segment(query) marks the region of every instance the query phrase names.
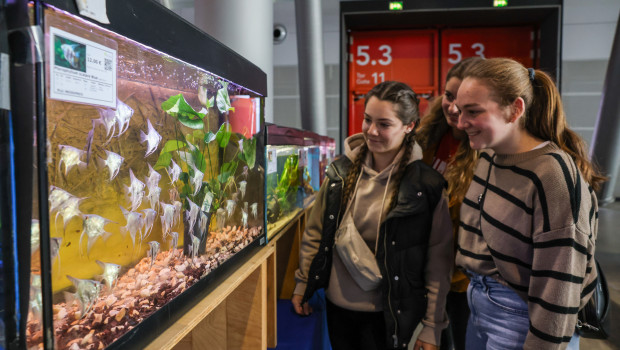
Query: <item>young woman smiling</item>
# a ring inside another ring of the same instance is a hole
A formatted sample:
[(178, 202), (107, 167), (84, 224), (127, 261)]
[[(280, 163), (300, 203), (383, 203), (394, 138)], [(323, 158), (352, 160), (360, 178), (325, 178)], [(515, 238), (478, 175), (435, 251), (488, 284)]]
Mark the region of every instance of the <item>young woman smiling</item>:
[(302, 316), (311, 312), (307, 301), (317, 289), (324, 288), (327, 300), (327, 322), (332, 349), (384, 349), (406, 348), (417, 325), (422, 322), (423, 328), (415, 344), (416, 349), (437, 349), (442, 329), (447, 325), (444, 309), (445, 298), (449, 288), (453, 255), (451, 226), (444, 189), (445, 182), (441, 175), (421, 161), (422, 151), (415, 141), (413, 129), (418, 119), (418, 101), (416, 95), (407, 85), (397, 82), (384, 82), (374, 87), (366, 96), (363, 126), (363, 133), (351, 136), (345, 140), (345, 155), (331, 164), (307, 222), (300, 249), (300, 268), (296, 273), (297, 284), (292, 301), (295, 311)]
[(579, 338), (575, 331), (578, 311), (590, 297), (597, 276), (593, 257), (597, 232), (597, 201), (594, 191), (603, 179), (593, 168), (587, 158), (584, 144), (580, 137), (568, 128), (560, 96), (552, 79), (542, 71), (527, 68), (510, 59), (487, 59), (471, 67), (466, 71), (456, 99), (456, 104), (460, 111), (458, 127), (467, 133), (472, 149), (489, 149), (482, 152), (470, 187), (463, 202), (456, 263), (468, 272), (471, 280), (468, 290), (468, 299), (471, 312), (467, 332), (467, 349), (579, 349)]

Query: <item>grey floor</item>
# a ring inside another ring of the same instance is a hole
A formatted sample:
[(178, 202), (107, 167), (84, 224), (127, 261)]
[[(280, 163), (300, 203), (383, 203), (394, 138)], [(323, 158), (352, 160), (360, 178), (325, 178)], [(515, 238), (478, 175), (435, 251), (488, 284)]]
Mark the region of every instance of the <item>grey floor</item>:
[(611, 349), (616, 350), (620, 350), (620, 201), (616, 201), (615, 203), (599, 208), (599, 229), (595, 255), (601, 265), (607, 279), (610, 292), (611, 302), (611, 337), (606, 340), (581, 339), (580, 344), (580, 349), (585, 350), (606, 350)]

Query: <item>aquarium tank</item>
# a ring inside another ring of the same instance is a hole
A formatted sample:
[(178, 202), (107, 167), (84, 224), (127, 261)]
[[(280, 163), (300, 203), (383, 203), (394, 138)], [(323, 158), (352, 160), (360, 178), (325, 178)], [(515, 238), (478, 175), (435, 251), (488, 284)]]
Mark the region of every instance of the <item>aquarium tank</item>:
[[(48, 200), (33, 204), (30, 245), (32, 254), (26, 335), (28, 348), (83, 349), (121, 348), (140, 345), (139, 339), (157, 336), (154, 330), (173, 320), (175, 312), (203, 290), (237, 258), (265, 243), (265, 156), (264, 105), (266, 76), (256, 67), (154, 2), (130, 0), (108, 5), (109, 25), (103, 25), (76, 15), (77, 10), (62, 1), (35, 5), (34, 12), (41, 11), (45, 68), (44, 123), (38, 130), (38, 146), (44, 148), (45, 159), (37, 165), (45, 168), (47, 176), (39, 179), (39, 190)], [(154, 38), (147, 27), (140, 27), (140, 20), (152, 23), (167, 23), (168, 38)], [(140, 8), (133, 25), (131, 12), (123, 12), (123, 6)], [(257, 83), (240, 74), (248, 71), (260, 79)], [(169, 54), (163, 46), (155, 48), (161, 40), (174, 52)], [(53, 336), (52, 345), (46, 338), (48, 332)], [(217, 58), (218, 51), (229, 56)], [(38, 205), (44, 213), (37, 216)], [(199, 45), (206, 42), (212, 49)]]
[(303, 209), (304, 191), (302, 185), (303, 171), (303, 157), (299, 157), (303, 152), (303, 131), (297, 129), (270, 124), (267, 128), (266, 165), (266, 183), (265, 187), (266, 199), (267, 237), (271, 238), (274, 234)]

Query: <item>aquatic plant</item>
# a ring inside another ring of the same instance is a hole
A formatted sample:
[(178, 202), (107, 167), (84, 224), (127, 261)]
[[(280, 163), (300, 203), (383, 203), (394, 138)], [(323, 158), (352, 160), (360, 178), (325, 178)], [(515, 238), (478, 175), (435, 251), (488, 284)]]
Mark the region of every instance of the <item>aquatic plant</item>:
[(284, 164), (284, 168), (281, 176), (278, 180), (276, 188), (267, 194), (267, 217), (269, 222), (276, 222), (280, 216), (291, 211), (295, 202), (295, 198), (300, 184), (298, 155), (292, 154), (287, 157)]
[[(183, 182), (178, 193), (185, 210), (192, 210), (190, 203), (196, 203), (207, 216), (210, 222), (211, 215), (231, 201), (237, 201), (237, 191), (243, 192), (244, 196), (248, 170), (255, 168), (257, 138), (248, 139), (244, 136), (233, 132), (228, 117), (229, 111), (234, 111), (228, 92), (228, 83), (220, 80), (218, 83), (220, 87), (214, 95), (208, 98), (208, 89), (202, 84), (198, 90), (198, 98), (202, 105), (202, 109), (198, 111), (187, 102), (183, 94), (171, 96), (161, 104), (162, 110), (180, 123), (175, 125), (176, 139), (168, 140), (162, 148), (154, 169), (167, 169), (172, 182), (175, 187), (177, 181)], [(217, 130), (212, 130), (209, 121), (209, 111), (221, 114), (223, 121)], [(192, 226), (187, 229), (187, 239), (191, 239), (190, 235), (203, 236), (201, 246), (205, 245), (206, 235), (193, 233), (197, 215), (190, 215), (195, 219), (185, 223)], [(199, 229), (206, 225), (202, 217)], [(217, 157), (217, 164), (214, 164), (213, 157)], [(238, 176), (238, 169), (243, 169)]]

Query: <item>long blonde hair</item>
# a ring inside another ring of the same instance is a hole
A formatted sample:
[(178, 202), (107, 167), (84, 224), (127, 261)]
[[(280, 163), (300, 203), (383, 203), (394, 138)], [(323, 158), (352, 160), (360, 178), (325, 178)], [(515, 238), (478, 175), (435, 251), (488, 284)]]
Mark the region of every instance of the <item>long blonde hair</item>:
[[(475, 165), (479, 155), (478, 151), (471, 148), (466, 134), (463, 133), (461, 141), (455, 154), (447, 167), (444, 177), (448, 183), (449, 206), (451, 207), (462, 202), (465, 196), (473, 177)], [(451, 128), (448, 124), (442, 108), (442, 100), (441, 96), (437, 96), (432, 102), (426, 115), (422, 118), (419, 129), (416, 134), (416, 139), (420, 145), (424, 150), (437, 147), (443, 137), (447, 132), (451, 132)], [(470, 57), (459, 62), (450, 69), (446, 77), (446, 83), (453, 77), (457, 78), (462, 81), (464, 76), (464, 72), (470, 67), (484, 59), (477, 57)]]

